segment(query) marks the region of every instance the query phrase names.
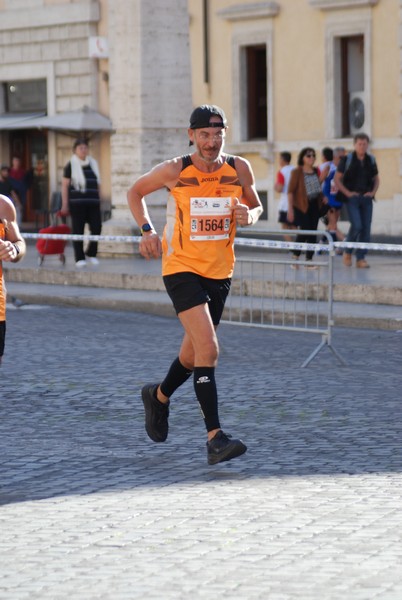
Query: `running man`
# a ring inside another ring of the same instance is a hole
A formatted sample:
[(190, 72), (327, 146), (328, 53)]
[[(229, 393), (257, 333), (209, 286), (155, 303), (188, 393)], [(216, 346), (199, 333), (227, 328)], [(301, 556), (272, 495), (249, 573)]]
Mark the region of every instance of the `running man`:
[[(141, 255), (148, 259), (162, 257), (162, 273), (165, 286), (184, 330), (184, 335), (179, 353), (162, 382), (145, 385), (141, 391), (145, 410), (145, 426), (148, 436), (155, 442), (165, 442), (168, 434), (169, 398), (192, 374), (196, 396), (201, 408), (207, 432), (207, 457), (209, 465), (232, 459), (246, 452), (246, 445), (240, 440), (229, 437), (222, 431), (218, 413), (218, 401), (215, 373), (219, 352), (216, 332), (230, 288), (234, 265), (234, 244), (236, 225), (249, 226), (257, 222), (262, 212), (262, 206), (256, 190), (253, 172), (248, 160), (223, 153), (227, 124), (223, 109), (213, 105), (201, 105), (192, 112), (188, 132), (190, 146), (194, 145), (194, 153), (162, 162), (138, 179), (128, 191), (128, 203), (142, 234), (139, 247)], [(168, 188), (167, 219), (162, 241), (154, 229), (145, 201), (146, 195), (163, 188)]]

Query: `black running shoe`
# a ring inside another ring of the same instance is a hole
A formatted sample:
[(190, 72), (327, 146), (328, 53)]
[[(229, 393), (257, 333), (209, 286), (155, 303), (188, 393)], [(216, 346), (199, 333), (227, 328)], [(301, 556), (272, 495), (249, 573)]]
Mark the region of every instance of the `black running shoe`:
[(165, 404), (161, 403), (156, 397), (156, 391), (159, 385), (160, 384), (147, 384), (142, 389), (141, 393), (145, 411), (145, 428), (148, 435), (154, 442), (162, 442), (166, 441), (168, 434), (169, 401)]
[(229, 438), (221, 429), (207, 444), (207, 448), (208, 464), (213, 465), (239, 456), (245, 453), (247, 449), (246, 445), (241, 440)]

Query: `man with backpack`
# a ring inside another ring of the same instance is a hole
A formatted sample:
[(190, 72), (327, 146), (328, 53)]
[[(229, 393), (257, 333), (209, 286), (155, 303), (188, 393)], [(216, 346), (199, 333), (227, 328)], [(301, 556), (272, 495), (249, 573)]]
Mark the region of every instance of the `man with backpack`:
[[(379, 186), (378, 168), (374, 157), (368, 153), (369, 137), (363, 133), (359, 133), (354, 136), (354, 151), (348, 154), (339, 163), (335, 177), (335, 183), (339, 191), (337, 197), (347, 204), (350, 227), (347, 237), (348, 242), (370, 243), (370, 239), (373, 208), (373, 201)], [(356, 249), (356, 268), (370, 268), (365, 258), (367, 249)], [(348, 267), (352, 266), (352, 249), (347, 248), (343, 254), (343, 264)]]

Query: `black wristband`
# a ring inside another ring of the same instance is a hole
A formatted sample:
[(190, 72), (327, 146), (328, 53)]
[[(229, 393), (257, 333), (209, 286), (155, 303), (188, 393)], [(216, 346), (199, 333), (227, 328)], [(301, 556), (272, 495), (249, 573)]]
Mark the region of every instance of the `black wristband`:
[(148, 223), (144, 223), (141, 228), (141, 234), (146, 233), (153, 231), (153, 227), (149, 224)]

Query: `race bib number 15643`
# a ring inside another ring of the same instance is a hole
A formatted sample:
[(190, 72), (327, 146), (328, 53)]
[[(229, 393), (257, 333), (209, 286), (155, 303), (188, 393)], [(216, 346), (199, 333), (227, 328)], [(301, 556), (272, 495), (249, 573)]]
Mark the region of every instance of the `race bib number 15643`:
[(231, 197), (217, 198), (202, 197), (200, 198), (190, 198), (190, 220), (191, 225), (190, 240), (197, 241), (203, 241), (227, 239), (229, 235), (231, 216)]

